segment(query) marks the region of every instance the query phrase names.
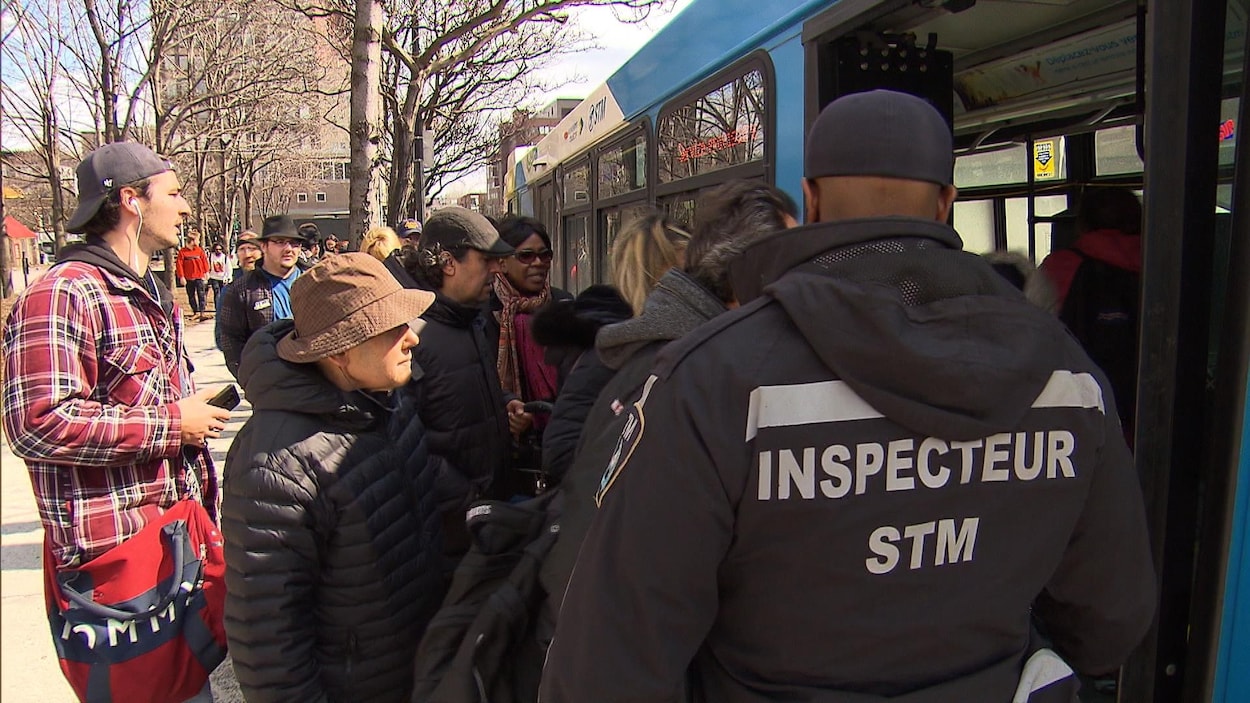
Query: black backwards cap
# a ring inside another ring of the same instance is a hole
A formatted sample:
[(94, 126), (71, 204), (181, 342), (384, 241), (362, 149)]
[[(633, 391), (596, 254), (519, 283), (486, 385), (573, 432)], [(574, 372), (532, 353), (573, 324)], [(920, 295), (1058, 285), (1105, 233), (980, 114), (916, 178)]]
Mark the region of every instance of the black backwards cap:
[(930, 182), (942, 185), (953, 185), (953, 142), (951, 129), (939, 112), (924, 99), (908, 94), (885, 89), (844, 95), (828, 104), (821, 112), (808, 134), (805, 150), (804, 176), (811, 179), (834, 176), (877, 176)]
[(91, 221), (110, 194), (117, 188), (171, 170), (171, 163), (143, 145), (131, 142), (117, 142), (104, 145), (89, 153), (76, 168), (79, 196), (79, 204), (65, 227), (69, 233), (82, 233), (86, 224)]

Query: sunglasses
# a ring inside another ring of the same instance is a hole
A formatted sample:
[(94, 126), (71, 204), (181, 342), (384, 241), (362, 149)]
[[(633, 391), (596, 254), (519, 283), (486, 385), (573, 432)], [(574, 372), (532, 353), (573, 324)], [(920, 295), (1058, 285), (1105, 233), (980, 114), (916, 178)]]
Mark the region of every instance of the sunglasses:
[(540, 260), (544, 263), (551, 263), (554, 256), (553, 250), (547, 249), (541, 250), (523, 249), (515, 252), (514, 256), (519, 263), (526, 265), (530, 265)]

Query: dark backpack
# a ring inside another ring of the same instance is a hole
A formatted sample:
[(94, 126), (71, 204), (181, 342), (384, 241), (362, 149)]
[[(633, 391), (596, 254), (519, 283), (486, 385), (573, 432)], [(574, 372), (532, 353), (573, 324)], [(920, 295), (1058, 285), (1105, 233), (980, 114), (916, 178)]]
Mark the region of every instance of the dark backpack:
[(1090, 257), (1075, 249), (1070, 249), (1083, 260), (1074, 275), (1059, 316), (1091, 358), (1105, 373), (1111, 385), (1122, 424), (1127, 432), (1131, 433), (1137, 388), (1140, 289), (1140, 274)]
[(466, 522), (473, 544), (456, 569), (449, 592), (425, 632), (416, 655), (413, 703), (532, 703), (536, 700), (543, 664), (556, 622), (539, 579), (540, 565), (559, 534), (560, 491), (554, 490), (520, 503), (481, 501), (468, 510)]

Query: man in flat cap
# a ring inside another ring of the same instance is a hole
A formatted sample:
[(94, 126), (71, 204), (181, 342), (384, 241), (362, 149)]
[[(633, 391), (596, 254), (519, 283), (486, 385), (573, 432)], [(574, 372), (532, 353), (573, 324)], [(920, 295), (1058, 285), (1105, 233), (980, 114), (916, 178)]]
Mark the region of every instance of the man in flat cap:
[[(3, 426), (15, 454), (25, 459), (45, 533), (48, 583), (59, 583), (64, 572), (81, 567), (123, 545), (150, 525), (159, 529), (160, 516), (181, 500), (197, 501), (216, 516), (218, 485), (206, 441), (219, 436), (231, 414), (206, 402), (220, 389), (195, 390), (184, 342), (183, 317), (171, 294), (148, 268), (153, 253), (179, 244), (179, 228), (190, 211), (170, 164), (140, 143), (106, 144), (87, 155), (77, 168), (79, 203), (65, 229), (85, 235), (83, 243), (65, 248), (55, 266), (20, 295), (3, 329)], [(206, 688), (195, 700), (212, 700), (205, 680), (189, 684)], [(151, 639), (136, 641), (133, 627), (130, 643), (151, 647)], [(152, 699), (173, 695), (162, 687)], [(155, 671), (153, 681), (168, 679)], [(134, 584), (118, 573), (118, 582)], [(50, 603), (62, 599), (50, 592)]]
[(290, 288), (300, 274), (299, 257), (306, 239), (288, 215), (272, 215), (264, 220), (261, 234), (255, 241), (259, 243), (263, 253), (260, 265), (226, 289), (218, 312), (221, 347), (228, 370), (237, 377), (242, 352), (249, 338), (258, 330), (277, 319), (291, 319)]
[(429, 434), (431, 450), (447, 458), (456, 469), (440, 478), (440, 498), (445, 518), (444, 541), (449, 572), (470, 545), (463, 513), (472, 501), (484, 496), (508, 498), (491, 492), (509, 478), (511, 446), (507, 402), (500, 386), (484, 326), (482, 304), (489, 296), (492, 276), (501, 270), (501, 260), (513, 252), (483, 215), (461, 207), (445, 207), (430, 215), (416, 248), (405, 248), (403, 254), (406, 271), (419, 286), (435, 293), (434, 303), (425, 312), (421, 346), (413, 352), (419, 371), (405, 388)]
[(1106, 378), (1051, 315), (1032, 306), (982, 259), (966, 252), (948, 221), (955, 193), (951, 129), (934, 107), (912, 95), (881, 90), (844, 96), (824, 108), (807, 139), (803, 188), (808, 225), (762, 240), (731, 265), (732, 288), (742, 305), (664, 350), (602, 474), (598, 509), (568, 587), (544, 672), (544, 703), (677, 701), (686, 689), (695, 700), (734, 703), (765, 701), (1074, 701), (1073, 668), (1093, 675), (1117, 668), (1144, 635), (1154, 610), (1154, 580), (1141, 495)]

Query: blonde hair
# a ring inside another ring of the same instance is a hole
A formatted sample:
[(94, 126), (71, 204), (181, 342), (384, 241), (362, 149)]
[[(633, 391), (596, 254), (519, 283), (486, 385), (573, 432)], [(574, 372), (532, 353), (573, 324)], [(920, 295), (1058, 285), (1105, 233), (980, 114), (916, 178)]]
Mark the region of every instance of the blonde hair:
[(396, 233), (392, 228), (385, 226), (374, 226), (367, 230), (361, 240), (359, 250), (376, 258), (381, 261), (385, 261), (392, 252), (403, 247)]
[(609, 264), (613, 281), (622, 296), (630, 305), (636, 315), (640, 314), (646, 299), (659, 280), (670, 268), (683, 265), (685, 251), (691, 235), (678, 227), (661, 213), (652, 213), (640, 217), (628, 223), (618, 235), (612, 245)]

